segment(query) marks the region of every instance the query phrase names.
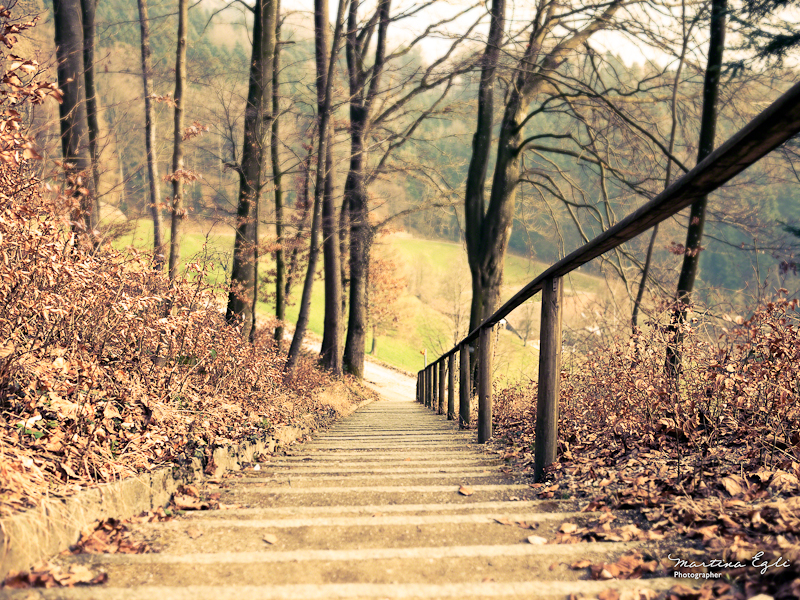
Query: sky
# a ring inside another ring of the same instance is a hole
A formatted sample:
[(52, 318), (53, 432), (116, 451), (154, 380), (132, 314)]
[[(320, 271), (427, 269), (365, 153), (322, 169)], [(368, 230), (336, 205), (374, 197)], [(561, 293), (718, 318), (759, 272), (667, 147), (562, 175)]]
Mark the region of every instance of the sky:
[[(468, 8), (474, 8), (443, 28), (438, 35), (433, 35), (420, 42), (423, 57), (432, 60), (444, 54), (450, 46), (452, 37), (460, 35), (482, 16), (482, 23), (475, 28), (470, 37), (475, 43), (484, 44), (488, 30), (488, 9), (486, 3), (469, 0), (441, 0), (412, 16), (392, 24), (390, 30), (390, 42), (398, 46), (411, 40), (431, 24), (450, 18)], [(592, 37), (592, 43), (596, 48), (615, 52), (627, 64), (640, 63), (646, 60), (655, 60), (662, 63), (669, 59), (663, 54), (633, 42), (630, 38), (615, 32), (602, 32)], [(296, 0), (291, 3), (290, 22), (299, 33), (311, 36), (313, 24), (313, 0)], [(533, 8), (532, 0), (517, 0), (510, 3), (507, 16), (507, 24), (511, 26), (529, 21)], [(396, 15), (420, 5), (421, 0), (395, 0), (392, 4), (392, 14)], [(242, 9), (234, 5), (229, 10), (214, 19), (218, 22), (240, 21)], [(226, 0), (205, 0), (204, 5), (207, 9), (214, 10), (224, 4)], [(335, 16), (339, 0), (328, 0), (332, 20)], [(365, 7), (373, 6), (375, 1), (364, 2)], [(287, 1), (283, 1), (282, 11), (287, 9)], [(363, 15), (368, 11), (362, 9)]]

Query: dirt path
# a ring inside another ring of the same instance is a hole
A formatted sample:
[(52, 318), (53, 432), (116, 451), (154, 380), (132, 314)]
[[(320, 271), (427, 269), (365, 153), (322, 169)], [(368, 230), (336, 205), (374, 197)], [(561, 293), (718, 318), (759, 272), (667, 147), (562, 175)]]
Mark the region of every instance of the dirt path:
[(398, 400), (406, 400), (415, 398), (416, 388), (416, 383), (415, 379), (405, 373), (366, 358), (364, 382), (387, 399)]

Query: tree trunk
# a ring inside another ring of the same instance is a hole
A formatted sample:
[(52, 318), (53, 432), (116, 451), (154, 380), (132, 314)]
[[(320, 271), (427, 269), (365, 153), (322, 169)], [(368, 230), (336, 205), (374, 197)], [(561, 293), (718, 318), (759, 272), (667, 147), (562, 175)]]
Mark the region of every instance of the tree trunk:
[(297, 229), (295, 233), (293, 247), (289, 257), (287, 268), (285, 292), (285, 297), (290, 298), (292, 288), (299, 270), (300, 256), (299, 244), (303, 238), (304, 232), (310, 221), (309, 216), (313, 203), (309, 201), (310, 191), (311, 163), (314, 140), (314, 129), (312, 126), (311, 131), (311, 137), (306, 157), (303, 162), (301, 169), (303, 177), (301, 190), (298, 191), (298, 198), (296, 204), (296, 208), (301, 210), (301, 216), (297, 223)]
[(557, 26), (554, 16), (556, 4), (551, 4), (543, 23), (536, 22), (532, 28), (528, 44), (523, 55), (516, 64), (513, 84), (509, 91), (501, 125), (491, 191), (488, 206), (484, 207), (484, 185), (488, 162), (488, 152), (492, 136), (491, 105), (497, 59), (502, 38), (504, 14), (504, 0), (493, 0), (492, 17), (480, 82), (478, 123), (473, 141), (473, 155), (470, 162), (465, 199), (465, 230), (468, 258), (472, 279), (473, 295), (470, 318), (470, 331), (474, 329), (495, 311), (499, 304), (505, 255), (513, 221), (516, 190), (520, 175), (520, 159), (524, 150), (522, 135), (529, 105), (545, 87), (548, 73), (557, 69), (570, 55), (596, 32), (607, 27), (612, 17), (622, 4), (622, 0), (614, 0), (604, 7), (602, 13), (594, 16), (585, 25), (547, 51), (543, 51), (547, 34)]
[(366, 50), (364, 43), (357, 34), (358, 24), (358, 1), (351, 0), (347, 39), (347, 60), (350, 91), (350, 123), (351, 149), (350, 164), (344, 192), (350, 223), (349, 288), (349, 306), (347, 331), (344, 353), (344, 370), (359, 378), (363, 378), (367, 321), (366, 293), (368, 278), (368, 264), (373, 233), (369, 220), (369, 203), (364, 181), (364, 172), (366, 164), (366, 150), (364, 142), (369, 130), (371, 109), (379, 90), (380, 80), (384, 65), (391, 0), (381, 0), (378, 4), (378, 35), (375, 47), (375, 60), (370, 70), (371, 78), (367, 89), (363, 61)]
[[(668, 373), (676, 378), (680, 374), (681, 366), (680, 343), (682, 338), (681, 325), (685, 322), (687, 307), (691, 304), (693, 288), (697, 273), (708, 197), (704, 196), (691, 205), (684, 256), (676, 293), (677, 305), (671, 317), (671, 339), (667, 349), (666, 363)], [(714, 147), (720, 80), (725, 39), (727, 0), (712, 0), (711, 7), (709, 51), (703, 90), (703, 102), (698, 147), (698, 164), (713, 151)]]
[(354, 149), (358, 147), (363, 147), (360, 135), (354, 135), (351, 146), (354, 152), (351, 156), (351, 170), (345, 183), (345, 193), (349, 207), (350, 227), (349, 284), (349, 300), (348, 323), (344, 354), (344, 369), (358, 378), (363, 378), (367, 320), (367, 306), (366, 291), (368, 276), (368, 262), (372, 237), (372, 231), (368, 221), (369, 213), (366, 191), (363, 186), (363, 165), (359, 165), (354, 169), (353, 164), (361, 161), (363, 154)]
[[(342, 373), (342, 358), (341, 325), (342, 315), (341, 300), (342, 296), (339, 249), (339, 244), (333, 188), (332, 134), (326, 130), (327, 140), (324, 161), (324, 186), (322, 198), (322, 224), (325, 297), (323, 341), (321, 348), (321, 362), (322, 366), (337, 375)], [(315, 46), (317, 85), (318, 115), (325, 110), (330, 111), (330, 102), (327, 98), (328, 62), (332, 63), (336, 56), (329, 56), (330, 49), (328, 40), (329, 14), (327, 0), (315, 0)], [(321, 154), (318, 160), (322, 161)]]
[[(468, 259), (472, 282), (472, 295), (469, 331), (473, 331), (483, 320), (484, 308), (488, 303), (484, 296), (485, 286), (481, 267), (483, 251), (483, 244), (481, 228), (483, 218), (485, 185), (493, 134), (494, 90), (496, 70), (502, 42), (505, 22), (505, 0), (492, 0), (489, 36), (482, 60), (478, 96), (478, 112), (476, 128), (472, 143), (472, 151), (467, 176), (465, 196), (465, 235)], [(475, 362), (474, 354), (471, 361)]]
[[(334, 70), (343, 24), (344, 9), (347, 0), (340, 0), (338, 10), (332, 47), (326, 73), (323, 101), (318, 117), (318, 142), (317, 165), (312, 225), (309, 258), (297, 323), (285, 366), (285, 378), (291, 380), (298, 359), (309, 318), (311, 295), (319, 251), (319, 232), (323, 199), (327, 177), (327, 163), (329, 135), (328, 128), (331, 112), (332, 83), (334, 78)], [(314, 13), (319, 12), (320, 0), (316, 0)], [(320, 73), (318, 69), (317, 83), (320, 84)]]
[(267, 109), (267, 103), (272, 101), (273, 60), (275, 47), (276, 0), (257, 0), (254, 10), (253, 44), (245, 116), (242, 161), (238, 169), (240, 180), (231, 281), (226, 316), (228, 323), (235, 323), (239, 318), (243, 320), (242, 336), (248, 340), (253, 321), (252, 291), (255, 285), (255, 222), (258, 217), (257, 210), (263, 179), (267, 134), (271, 129), (271, 111)]
[(333, 188), (332, 137), (329, 132), (326, 156), (326, 174), (322, 208), (323, 255), (324, 263), (325, 301), (324, 329), (321, 351), (321, 365), (336, 375), (341, 375), (343, 368), (342, 319), (342, 288), (339, 238), (337, 232), (337, 219)]
[(84, 76), (87, 110), (87, 121), (89, 133), (89, 145), (93, 185), (94, 183), (93, 209), (98, 223), (100, 219), (100, 180), (99, 145), (100, 129), (98, 119), (98, 104), (95, 81), (94, 55), (95, 51), (95, 30), (96, 0), (81, 0), (83, 38)]
[[(685, 2), (682, 2), (682, 14), (683, 40), (681, 52), (673, 81), (673, 85), (670, 108), (671, 116), (671, 127), (668, 150), (670, 157), (673, 153), (676, 138), (677, 124), (677, 106), (678, 94), (683, 66), (684, 66), (688, 42), (688, 35), (686, 29)], [(631, 321), (632, 333), (636, 334), (639, 329), (638, 324), (638, 317), (646, 286), (652, 261), (652, 256), (659, 228), (657, 224), (653, 229), (646, 253), (645, 261), (642, 270), (642, 275), (633, 307)], [(668, 188), (671, 180), (672, 161), (668, 156), (665, 176), (664, 189)]]
[[(97, 223), (97, 215), (94, 206), (96, 193), (91, 172), (91, 156), (86, 102), (83, 30), (81, 12), (81, 4), (79, 0), (53, 0), (58, 83), (63, 93), (63, 101), (59, 107), (62, 150), (65, 174), (69, 185), (73, 187), (75, 196), (79, 199), (79, 208), (72, 216), (74, 224), (88, 232), (93, 231)], [(82, 194), (81, 187), (89, 193)]]
[(152, 63), (147, 0), (138, 0), (141, 35), (141, 52), (142, 74), (145, 108), (145, 129), (146, 157), (148, 174), (150, 210), (153, 222), (154, 242), (154, 267), (159, 270), (164, 266), (163, 227), (161, 212), (159, 208), (159, 187), (156, 151), (156, 125), (155, 112), (153, 104)]
[(170, 252), (168, 270), (170, 282), (177, 278), (180, 258), (180, 243), (181, 223), (185, 216), (185, 212), (183, 200), (183, 176), (182, 172), (184, 165), (182, 138), (184, 127), (184, 90), (186, 78), (186, 52), (187, 42), (188, 0), (179, 0), (177, 46), (175, 75), (173, 152), (172, 169), (172, 184), (173, 190), (171, 224)]
[(347, 312), (347, 301), (349, 286), (349, 275), (348, 271), (349, 257), (349, 231), (350, 227), (349, 208), (346, 195), (343, 198), (339, 216), (339, 231), (338, 229), (339, 241), (340, 275), (341, 279), (341, 304), (342, 316)]
[(279, 123), (280, 107), (279, 79), (280, 69), (280, 37), (281, 21), (279, 17), (280, 11), (280, 0), (277, 0), (276, 36), (276, 42), (273, 65), (272, 116), (271, 141), (271, 159), (273, 176), (275, 211), (276, 244), (275, 259), (276, 267), (275, 294), (276, 318), (279, 322), (274, 333), (274, 339), (278, 342), (279, 348), (283, 341), (286, 299), (285, 298), (285, 281), (284, 234), (283, 193), (279, 151), (280, 141)]

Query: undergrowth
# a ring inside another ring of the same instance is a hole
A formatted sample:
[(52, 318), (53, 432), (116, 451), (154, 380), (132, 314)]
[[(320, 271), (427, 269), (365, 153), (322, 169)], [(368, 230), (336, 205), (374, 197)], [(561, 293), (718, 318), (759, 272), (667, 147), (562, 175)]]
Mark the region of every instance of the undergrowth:
[[(684, 366), (677, 382), (665, 373), (665, 356), (669, 327), (651, 322), (648, 332), (589, 350), (570, 373), (562, 372), (559, 412), (558, 457), (543, 482), (536, 485), (541, 498), (584, 497), (593, 511), (604, 507), (638, 509), (651, 525), (642, 539), (657, 539), (652, 536), (681, 536), (703, 547), (708, 557), (751, 563), (757, 552), (764, 552), (763, 561), (785, 560), (792, 566), (760, 571), (750, 567), (724, 574), (739, 577), (749, 593), (768, 592), (779, 598), (800, 598), (800, 350), (800, 319), (797, 300), (780, 297), (757, 308), (749, 319), (730, 318), (718, 337), (699, 330), (701, 322), (686, 326), (681, 347)], [(537, 385), (533, 382), (496, 392), (494, 426), (506, 459), (532, 473)]]
[[(240, 329), (228, 324), (204, 276), (214, 265), (189, 264), (181, 279), (171, 284), (146, 256), (116, 251), (92, 232), (82, 231), (80, 174), (54, 190), (36, 179), (29, 159), (37, 158), (25, 133), (21, 106), (60, 97), (55, 85), (37, 83), (38, 64), (8, 54), (4, 62), (6, 73), (0, 92), (0, 161), (0, 516), (34, 505), (46, 496), (64, 494), (98, 482), (109, 482), (168, 464), (173, 465), (210, 455), (212, 447), (250, 439), (272, 437), (288, 442), (286, 431), (299, 436), (346, 409), (359, 393), (319, 371), (311, 359), (301, 362), (290, 387), (282, 382), (283, 356), (268, 334), (260, 336), (253, 345), (242, 341)], [(7, 10), (0, 17), (8, 45), (23, 25), (10, 23)]]

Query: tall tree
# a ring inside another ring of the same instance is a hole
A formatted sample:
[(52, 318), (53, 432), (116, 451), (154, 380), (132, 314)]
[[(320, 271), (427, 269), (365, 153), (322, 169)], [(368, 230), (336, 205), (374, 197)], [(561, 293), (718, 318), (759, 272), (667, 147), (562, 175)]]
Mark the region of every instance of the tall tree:
[[(727, 0), (711, 0), (709, 49), (703, 87), (703, 99), (698, 146), (698, 164), (714, 150), (718, 109), (719, 85), (722, 71), (726, 24)], [(691, 304), (694, 285), (698, 269), (708, 196), (704, 196), (693, 203), (691, 207), (683, 260), (676, 293), (677, 306), (672, 317), (673, 339), (667, 350), (667, 366), (670, 373), (674, 375), (679, 374), (681, 361), (679, 349), (681, 326), (686, 320), (686, 308)]]
[[(334, 69), (344, 22), (344, 13), (348, 0), (340, 0), (335, 25), (333, 41), (326, 70), (327, 75), (323, 93), (323, 103), (318, 107), (317, 124), (318, 143), (317, 162), (309, 257), (297, 322), (285, 366), (286, 379), (291, 379), (298, 360), (309, 319), (311, 296), (319, 250), (319, 232), (323, 200), (328, 177), (329, 164), (327, 159), (329, 155), (328, 148), (331, 137), (328, 130), (331, 113)], [(315, 22), (317, 12), (324, 8), (324, 1), (315, 0)], [(317, 82), (320, 83), (320, 72), (317, 71)]]
[[(344, 193), (350, 227), (349, 262), (349, 313), (344, 355), (345, 369), (357, 377), (363, 377), (365, 346), (367, 330), (367, 312), (366, 297), (369, 258), (372, 233), (369, 222), (369, 207), (367, 191), (364, 181), (366, 158), (365, 136), (368, 132), (370, 112), (378, 92), (386, 54), (386, 41), (391, 0), (379, 0), (374, 20), (359, 33), (358, 22), (359, 0), (351, 0), (348, 21), (346, 52), (350, 93), (350, 162)], [(378, 34), (375, 49), (375, 57), (371, 68), (367, 69), (365, 58), (375, 25), (377, 20)], [(371, 78), (367, 88), (368, 74)]]
[[(332, 133), (326, 129), (326, 134), (329, 138), (325, 146), (325, 173), (322, 200), (322, 228), (325, 298), (323, 339), (321, 349), (321, 365), (335, 374), (342, 374), (342, 288), (339, 238), (337, 234), (337, 219), (333, 188)], [(335, 57), (331, 54), (339, 48), (329, 48), (329, 13), (327, 0), (315, 0), (315, 40), (316, 78), (318, 116), (325, 110), (330, 110), (331, 103), (327, 100), (328, 63), (333, 64)]]
[(156, 128), (155, 111), (153, 102), (152, 65), (152, 57), (150, 43), (149, 18), (147, 0), (137, 0), (140, 20), (142, 77), (145, 109), (145, 140), (148, 181), (149, 205), (153, 222), (154, 258), (154, 266), (158, 269), (163, 268), (164, 260), (163, 235), (163, 225), (159, 202), (158, 164), (156, 154)]
[[(677, 132), (678, 118), (677, 112), (678, 104), (678, 95), (682, 73), (687, 54), (689, 41), (694, 22), (687, 25), (685, 0), (681, 1), (681, 9), (682, 44), (677, 66), (673, 80), (670, 104), (670, 118), (671, 122), (666, 170), (664, 178), (664, 190), (670, 186), (673, 164), (671, 157), (674, 150)], [(652, 261), (655, 244), (659, 228), (658, 223), (652, 230), (646, 253), (645, 259), (642, 269), (642, 273), (632, 311), (631, 322), (633, 335), (638, 332), (638, 318), (647, 284)]]
[(83, 39), (84, 69), (84, 78), (87, 108), (87, 121), (89, 132), (89, 142), (92, 176), (94, 188), (93, 209), (99, 222), (100, 216), (100, 180), (99, 147), (100, 129), (98, 117), (98, 98), (95, 81), (95, 30), (96, 0), (81, 0)]
[(275, 32), (276, 43), (273, 62), (272, 118), (270, 142), (274, 192), (276, 241), (275, 260), (276, 275), (275, 280), (275, 297), (277, 326), (274, 333), (274, 338), (279, 345), (283, 343), (284, 330), (283, 323), (285, 319), (286, 297), (285, 291), (286, 281), (285, 248), (282, 174), (280, 156), (280, 63), (281, 37), (280, 0), (277, 0), (275, 27)]
[[(467, 251), (472, 283), (472, 295), (469, 330), (472, 331), (482, 320), (484, 314), (491, 304), (484, 296), (484, 289), (489, 287), (491, 282), (484, 279), (481, 261), (482, 256), (481, 239), (485, 200), (485, 186), (493, 135), (495, 83), (499, 57), (504, 34), (506, 5), (505, 0), (493, 0), (490, 10), (490, 28), (481, 64), (481, 72), (478, 92), (477, 123), (472, 142), (472, 151), (467, 175), (465, 195), (465, 232)], [(502, 276), (502, 262), (498, 265), (494, 265), (496, 271), (499, 267)], [(504, 249), (504, 240), (500, 240), (500, 247)], [(508, 234), (503, 231), (503, 235), (506, 239)]]
[(505, 0), (493, 0), (491, 10), (491, 25), (482, 67), (479, 94), (478, 121), (474, 135), (465, 196), (465, 236), (473, 290), (470, 318), (470, 331), (474, 329), (498, 307), (503, 275), (504, 260), (514, 215), (516, 190), (523, 176), (520, 167), (521, 158), (526, 146), (542, 136), (534, 135), (524, 139), (525, 127), (533, 115), (527, 111), (530, 105), (540, 95), (550, 90), (550, 79), (578, 48), (583, 47), (594, 33), (612, 26), (612, 18), (626, 2), (622, 0), (586, 4), (576, 8), (550, 0), (539, 0), (530, 27), (530, 33), (522, 56), (516, 60), (505, 96), (505, 105), (499, 131), (489, 202), (485, 202), (485, 182), (492, 137), (492, 104), (499, 53), (505, 16)]
[(171, 176), (173, 190), (172, 205), (170, 251), (168, 269), (170, 281), (174, 281), (177, 277), (180, 254), (180, 234), (182, 221), (185, 217), (185, 211), (183, 199), (184, 166), (183, 147), (184, 113), (184, 90), (186, 82), (186, 62), (188, 7), (188, 0), (178, 0), (178, 27), (175, 75), (173, 149), (172, 172)]
[(79, 202), (79, 211), (74, 215), (73, 222), (82, 222), (82, 227), (89, 232), (95, 229), (99, 216), (95, 207), (96, 192), (93, 179), (90, 140), (86, 98), (84, 48), (84, 33), (82, 21), (82, 6), (80, 0), (53, 0), (58, 83), (63, 93), (63, 102), (59, 105), (62, 152), (65, 173)]
[(255, 237), (258, 204), (265, 178), (264, 171), (267, 148), (267, 136), (271, 130), (272, 112), (269, 107), (272, 99), (273, 63), (275, 44), (277, 5), (276, 0), (256, 0), (254, 8), (253, 42), (244, 123), (244, 135), (240, 165), (235, 166), (240, 178), (233, 260), (226, 316), (227, 322), (232, 323), (239, 319), (243, 321), (243, 338), (249, 339), (254, 320), (253, 289), (256, 284), (254, 258), (257, 241)]
[[(387, 54), (388, 29), (391, 22), (402, 19), (432, 5), (435, 1), (421, 4), (390, 18), (391, 0), (379, 0), (371, 17), (360, 27), (358, 13), (360, 1), (352, 0), (349, 10), (346, 55), (348, 73), (350, 121), (350, 158), (340, 223), (349, 225), (349, 299), (347, 332), (344, 354), (344, 369), (357, 377), (363, 377), (366, 335), (368, 327), (367, 292), (369, 269), (370, 249), (375, 232), (401, 213), (396, 213), (374, 225), (370, 223), (369, 185), (380, 174), (387, 171), (390, 157), (411, 140), (422, 122), (433, 115), (452, 87), (452, 82), (471, 68), (470, 60), (453, 63), (450, 58), (478, 24), (477, 20), (453, 39), (447, 51), (427, 65), (403, 75), (401, 66), (392, 69), (393, 80), (386, 87), (381, 84), (387, 65), (398, 64), (424, 39), (471, 11), (475, 5), (469, 5), (460, 11), (430, 25), (409, 43)], [(441, 86), (425, 108), (410, 109), (412, 101)], [(370, 150), (377, 155), (370, 173), (368, 169)], [(373, 134), (380, 130), (380, 142), (373, 144)], [(368, 58), (370, 51), (374, 54), (371, 63)]]

